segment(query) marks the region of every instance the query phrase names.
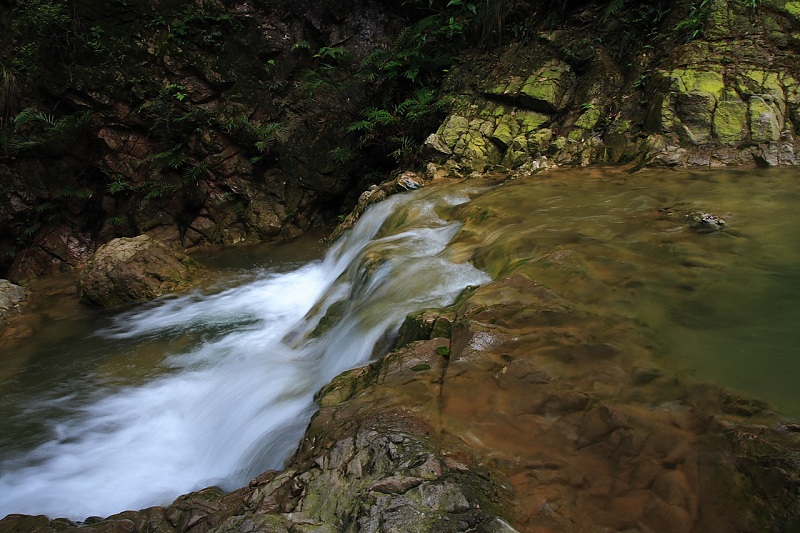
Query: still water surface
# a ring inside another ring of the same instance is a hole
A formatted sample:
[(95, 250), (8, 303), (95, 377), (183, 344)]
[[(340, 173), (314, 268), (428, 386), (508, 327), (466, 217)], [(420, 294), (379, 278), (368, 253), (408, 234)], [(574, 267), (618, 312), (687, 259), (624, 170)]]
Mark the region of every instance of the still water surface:
[[(296, 445), (314, 408), (312, 394), (339, 372), (365, 363), (385, 348), (405, 315), (416, 309), (449, 303), (464, 286), (488, 282), (490, 277), (463, 260), (447, 243), (463, 238), (459, 212), (470, 202), (488, 206), (483, 241), (519, 261), (535, 262), (556, 250), (575, 250), (592, 268), (560, 277), (552, 271), (540, 271), (543, 281), (557, 292), (576, 298), (595, 312), (623, 313), (650, 330), (663, 366), (676, 374), (713, 382), (770, 402), (787, 418), (800, 418), (800, 208), (800, 174), (792, 169), (684, 173), (651, 171), (633, 176), (604, 171), (555, 173), (494, 188), (472, 182), (456, 187), (398, 195), (370, 210), (355, 229), (324, 254), (320, 244), (308, 240), (271, 248), (237, 248), (202, 259), (213, 268), (215, 281), (199, 292), (110, 312), (88, 312), (59, 293), (33, 316), (34, 337), (3, 345), (0, 379), (0, 516), (13, 512), (82, 518), (170, 502), (176, 495), (215, 483), (233, 489), (267, 468), (279, 468)], [(702, 234), (691, 231), (681, 214), (695, 210), (717, 214), (729, 224), (725, 232)], [(343, 318), (325, 333), (312, 333), (331, 303), (347, 300)], [(475, 256), (476, 264), (489, 271), (491, 260)]]

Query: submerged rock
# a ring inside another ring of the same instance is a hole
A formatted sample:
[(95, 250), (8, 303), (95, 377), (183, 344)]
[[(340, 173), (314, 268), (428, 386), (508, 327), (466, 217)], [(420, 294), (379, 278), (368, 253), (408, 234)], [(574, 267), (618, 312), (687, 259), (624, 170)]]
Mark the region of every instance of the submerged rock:
[(693, 206), (684, 203), (680, 203), (673, 206), (658, 209), (659, 217), (664, 220), (668, 220), (683, 224), (687, 224), (690, 229), (698, 233), (711, 233), (727, 230), (728, 224), (723, 218), (718, 215), (700, 210)]
[(691, 220), (691, 228), (700, 233), (706, 233), (725, 230), (727, 225), (723, 219), (716, 215), (708, 213), (701, 213), (693, 216)]
[(108, 307), (134, 302), (145, 301), (167, 293), (187, 288), (196, 278), (198, 265), (186, 255), (145, 234), (134, 238), (118, 238), (99, 248), (81, 274), (79, 282), (79, 292), (81, 301), (91, 306)]

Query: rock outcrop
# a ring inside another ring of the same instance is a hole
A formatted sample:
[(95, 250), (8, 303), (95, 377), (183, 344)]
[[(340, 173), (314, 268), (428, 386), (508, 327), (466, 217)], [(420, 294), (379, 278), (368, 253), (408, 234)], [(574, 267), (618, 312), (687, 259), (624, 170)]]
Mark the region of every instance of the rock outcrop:
[(22, 306), (27, 298), (27, 291), (22, 287), (5, 280), (0, 279), (0, 335), (5, 331), (7, 318), (20, 312)]
[[(612, 24), (598, 8), (584, 13), (596, 25), (591, 36), (580, 39), (583, 18), (562, 29), (540, 32), (526, 44), (512, 43), (500, 51), (468, 57), (450, 76), (450, 89), (460, 94), (449, 116), (425, 143), (431, 153), (453, 164), (480, 171), (495, 166), (536, 170), (543, 164), (587, 165), (594, 163), (621, 163), (633, 161), (641, 165), (690, 166), (751, 165), (799, 165), (797, 140), (800, 81), (797, 33), (800, 23), (792, 2), (764, 1), (754, 10), (741, 2), (722, 0), (704, 3), (701, 13), (675, 2), (670, 15), (659, 22), (657, 45), (619, 41), (618, 31), (636, 33), (636, 29), (618, 27), (623, 23), (652, 24), (660, 14), (653, 12), (648, 20), (631, 21), (629, 17)], [(667, 38), (670, 28), (693, 23), (696, 40), (680, 43), (678, 32)]]
[(87, 264), (81, 274), (79, 282), (79, 292), (81, 301), (91, 306), (102, 307), (111, 307), (128, 303), (146, 301), (167, 293), (187, 288), (196, 280), (199, 265), (184, 254), (146, 235), (133, 238), (117, 238), (101, 247)]
[[(3, 133), (0, 160), (0, 274), (15, 282), (81, 267), (99, 246), (117, 237), (149, 236), (184, 247), (284, 239), (318, 227), (330, 220), (360, 177), (354, 158), (334, 157), (345, 129), (375, 97), (352, 73), (366, 53), (390, 39), (389, 29), (397, 18), (385, 4), (367, 1), (352, 4), (308, 2), (204, 2), (184, 5), (120, 3), (103, 10), (83, 0), (69, 6), (59, 1), (45, 9), (40, 3), (0, 4), (0, 62), (4, 95), (0, 103), (0, 127)], [(316, 52), (334, 48), (343, 54), (332, 78), (323, 73), (331, 65)]]

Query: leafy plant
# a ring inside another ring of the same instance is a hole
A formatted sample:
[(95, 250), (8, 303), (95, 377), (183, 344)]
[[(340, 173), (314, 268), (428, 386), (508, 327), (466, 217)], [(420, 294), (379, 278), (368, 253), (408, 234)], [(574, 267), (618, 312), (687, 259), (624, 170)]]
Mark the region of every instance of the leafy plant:
[(199, 44), (215, 49), (221, 49), (225, 43), (225, 34), (243, 29), (243, 25), (241, 21), (215, 5), (210, 3), (202, 3), (188, 8), (176, 19), (168, 21), (161, 15), (150, 21), (150, 27), (164, 26), (168, 28), (168, 39), (179, 45), (183, 45), (190, 39)]
[(90, 34), (91, 38), (88, 42), (89, 46), (96, 52), (101, 52), (105, 49), (101, 41), (102, 35), (106, 32), (99, 26), (94, 26), (90, 28)]
[(186, 185), (194, 183), (206, 172), (209, 167), (207, 162), (204, 161), (195, 166), (187, 165), (184, 169), (182, 173), (183, 180)]
[(337, 147), (329, 151), (330, 158), (337, 163), (342, 164), (352, 160), (356, 157), (356, 151), (352, 147), (348, 146), (341, 147)]
[(705, 29), (706, 21), (708, 17), (710, 6), (710, 0), (702, 0), (699, 2), (694, 2), (691, 4), (690, 11), (687, 17), (679, 22), (675, 27), (675, 31), (687, 31), (687, 41), (691, 41), (703, 36)]
[(134, 188), (127, 178), (121, 174), (117, 174), (112, 182), (108, 184), (107, 189), (110, 194), (114, 195)]
[(255, 147), (258, 152), (263, 153), (269, 150), (270, 147), (280, 138), (284, 125), (279, 122), (262, 124), (249, 121), (245, 123), (245, 130), (256, 137)]
[(312, 47), (311, 48), (311, 44), (307, 41), (301, 39), (292, 45), (290, 49), (292, 51), (303, 50), (310, 51)]
[(4, 128), (12, 123), (13, 117), (17, 115), (21, 92), (21, 87), (14, 71), (2, 66), (0, 74), (0, 128)]
[(182, 102), (188, 95), (186, 87), (180, 84), (175, 83), (171, 83), (166, 86), (163, 90), (164, 94), (170, 95), (176, 99), (177, 101)]
[(169, 168), (175, 170), (180, 169), (187, 161), (188, 157), (184, 150), (184, 144), (176, 144), (169, 149), (150, 155), (145, 159), (149, 161), (154, 161), (162, 168)]
[(409, 160), (414, 153), (419, 132), (425, 130), (421, 127), (427, 118), (438, 113), (446, 103), (446, 99), (438, 98), (437, 92), (430, 88), (419, 88), (407, 98), (394, 106), (393, 110), (374, 108), (369, 108), (362, 111), (362, 119), (353, 122), (348, 126), (347, 132), (359, 134), (361, 146), (379, 145), (387, 149), (388, 155), (398, 162)]
[(38, 75), (46, 71), (44, 67), (52, 62), (52, 58), (59, 58), (62, 64), (67, 64), (72, 52), (70, 45), (75, 32), (75, 23), (72, 17), (70, 8), (65, 0), (22, 0), (17, 3), (14, 13), (12, 28), (26, 43), (19, 47), (15, 60), (15, 69), (30, 76)]
[(66, 198), (72, 197), (73, 198), (88, 199), (93, 196), (93, 192), (89, 189), (84, 188), (80, 188), (73, 186), (65, 186), (58, 192), (59, 196)]
[(628, 0), (611, 0), (606, 7), (604, 11), (603, 18), (607, 18), (611, 17), (619, 12), (624, 6)]
[(14, 130), (9, 142), (10, 148), (21, 150), (57, 144), (65, 142), (72, 138), (87, 125), (91, 117), (91, 111), (85, 111), (57, 118), (52, 114), (33, 108), (25, 108), (16, 115), (13, 120), (13, 126)]
[(332, 47), (326, 46), (319, 49), (317, 53), (313, 55), (313, 58), (318, 59), (324, 62), (331, 63), (331, 62), (336, 63), (348, 60), (352, 57), (352, 53), (344, 47)]

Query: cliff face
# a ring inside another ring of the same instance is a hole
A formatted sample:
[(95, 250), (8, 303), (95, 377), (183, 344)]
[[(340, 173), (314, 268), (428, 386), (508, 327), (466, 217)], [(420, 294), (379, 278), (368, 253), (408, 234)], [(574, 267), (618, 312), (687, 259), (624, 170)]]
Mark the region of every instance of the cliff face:
[(800, 21), (796, 2), (747, 2), (720, 0), (693, 4), (679, 3), (663, 10), (645, 2), (612, 18), (597, 5), (566, 18), (565, 26), (539, 32), (524, 44), (516, 42), (500, 50), (470, 58), (449, 79), (459, 96), (450, 116), (426, 142), (432, 153), (480, 171), (493, 165), (537, 168), (543, 164), (635, 163), (639, 165), (689, 166), (760, 165), (798, 165), (796, 131), (800, 126), (798, 54)]
[[(145, 234), (188, 248), (205, 244), (286, 238), (303, 232), (336, 214), (342, 199), (359, 179), (353, 160), (335, 156), (344, 129), (370, 101), (365, 86), (348, 75), (357, 60), (384, 40), (393, 19), (383, 4), (372, 2), (241, 2), (184, 4), (172, 2), (111, 2), (101, 8), (95, 2), (39, 2), (34, 0), (1, 6), (5, 23), (3, 65), (3, 154), (0, 158), (0, 224), (1, 274), (16, 280), (80, 266), (102, 244), (115, 237)], [(336, 66), (336, 72), (323, 77), (321, 72)]]
[(2, 4), (2, 156), (0, 160), (0, 274), (16, 281), (83, 265), (98, 246), (116, 237), (146, 234), (182, 247), (290, 237), (331, 220), (369, 184), (382, 181), (391, 169), (435, 158), (466, 174), (496, 166), (534, 170), (553, 164), (625, 163), (671, 165), (795, 165), (800, 98), (798, 63), (800, 12), (797, 2), (724, 0), (701, 2), (568, 2), (558, 5), (503, 1), (474, 4), (467, 2), (221, 2), (115, 1), (101, 7), (93, 3), (22, 0)]

